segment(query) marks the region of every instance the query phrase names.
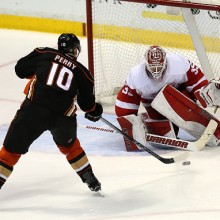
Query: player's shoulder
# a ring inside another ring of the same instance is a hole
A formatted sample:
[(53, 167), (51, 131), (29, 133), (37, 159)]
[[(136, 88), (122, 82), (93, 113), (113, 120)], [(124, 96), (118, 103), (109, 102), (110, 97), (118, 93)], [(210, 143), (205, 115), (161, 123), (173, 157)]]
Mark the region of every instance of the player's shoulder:
[(146, 73), (146, 68), (144, 60), (143, 62), (142, 62), (135, 66), (131, 69), (128, 75), (127, 80), (126, 80), (128, 85), (135, 88), (138, 88), (144, 84), (148, 83), (148, 75)]
[(182, 64), (188, 66), (190, 65), (189, 60), (185, 57), (181, 55), (177, 54), (169, 53), (168, 52), (166, 56), (167, 58), (167, 62), (170, 63), (174, 64), (176, 61), (178, 64)]
[(76, 65), (76, 68), (77, 66), (79, 70), (85, 72), (89, 74), (91, 74), (88, 69), (87, 67), (86, 67), (80, 62), (76, 60), (74, 60), (74, 64)]
[(171, 53), (167, 53), (166, 58), (167, 56), (167, 69), (168, 69), (172, 72), (186, 72), (188, 71), (190, 67), (190, 63), (188, 59), (180, 55)]
[(58, 52), (58, 50), (53, 48), (47, 47), (39, 47), (35, 48), (35, 52), (36, 51), (40, 53), (53, 52)]

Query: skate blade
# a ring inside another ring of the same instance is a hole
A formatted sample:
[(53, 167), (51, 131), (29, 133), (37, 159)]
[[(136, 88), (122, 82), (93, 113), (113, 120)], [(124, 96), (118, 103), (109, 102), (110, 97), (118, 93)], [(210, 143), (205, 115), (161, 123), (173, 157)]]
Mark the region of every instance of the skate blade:
[(100, 194), (98, 195), (102, 195), (100, 196), (105, 197), (104, 193), (100, 190), (96, 192)]

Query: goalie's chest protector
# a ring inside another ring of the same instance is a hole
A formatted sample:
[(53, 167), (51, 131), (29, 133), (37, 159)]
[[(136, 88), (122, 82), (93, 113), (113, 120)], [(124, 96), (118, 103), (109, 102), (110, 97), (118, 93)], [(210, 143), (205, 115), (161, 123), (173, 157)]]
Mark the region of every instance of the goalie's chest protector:
[(191, 100), (178, 91), (170, 85), (166, 85), (158, 94), (151, 104), (152, 107), (163, 115), (175, 124), (196, 138), (198, 138), (202, 135), (210, 120), (213, 119), (219, 124), (215, 132), (213, 137), (208, 144), (213, 145), (217, 145), (220, 138), (220, 121), (208, 112), (200, 107)]

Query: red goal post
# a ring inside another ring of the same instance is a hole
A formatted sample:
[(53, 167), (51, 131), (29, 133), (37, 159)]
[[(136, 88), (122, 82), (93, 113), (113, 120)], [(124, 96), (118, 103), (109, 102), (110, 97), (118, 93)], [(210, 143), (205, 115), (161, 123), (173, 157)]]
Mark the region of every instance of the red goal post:
[(177, 53), (184, 56), (198, 65), (204, 72), (206, 76), (210, 79), (216, 75), (220, 75), (220, 4), (219, 0), (191, 0), (190, 1), (171, 0), (91, 0), (86, 0), (87, 14), (88, 61), (89, 69), (94, 75), (95, 81), (95, 92), (97, 100), (103, 103), (110, 103), (114, 102), (114, 97), (122, 86), (130, 69), (144, 59), (143, 55), (149, 45), (160, 45), (168, 52)]

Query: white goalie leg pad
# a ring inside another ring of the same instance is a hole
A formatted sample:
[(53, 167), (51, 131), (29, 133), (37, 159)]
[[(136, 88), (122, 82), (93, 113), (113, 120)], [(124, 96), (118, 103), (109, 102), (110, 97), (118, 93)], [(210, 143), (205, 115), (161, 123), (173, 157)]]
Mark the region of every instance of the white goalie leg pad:
[(184, 130), (188, 133), (198, 139), (202, 135), (210, 120), (213, 119), (219, 124), (213, 136), (208, 143), (211, 146), (215, 146), (219, 145), (220, 135), (220, 124), (219, 120), (203, 109), (197, 105), (191, 100), (178, 91), (170, 85), (166, 85), (158, 94), (155, 98), (152, 103), (152, 107), (162, 114), (176, 125)]
[[(143, 145), (146, 146), (147, 144), (145, 136), (145, 126), (144, 124), (141, 120), (141, 116), (139, 114), (138, 116), (134, 115), (129, 115), (127, 116), (126, 116), (118, 118), (117, 119), (123, 131), (127, 134), (132, 137), (137, 141)], [(127, 139), (125, 137), (124, 140), (127, 151), (142, 150), (144, 149), (142, 149)]]
[(142, 121), (144, 124), (146, 128), (145, 131), (148, 133), (157, 135), (162, 136), (174, 138), (176, 138), (176, 136), (174, 131), (173, 124), (169, 121), (171, 120), (162, 119), (164, 120), (158, 120), (149, 118), (148, 114), (146, 113), (142, 113), (141, 115)]
[[(133, 134), (133, 138), (143, 145), (146, 146), (147, 144), (145, 136), (146, 130), (146, 128), (144, 124), (141, 119), (141, 115), (128, 115), (130, 116), (126, 116), (126, 120), (127, 118), (132, 124), (133, 125), (132, 130)], [(141, 149), (137, 146), (139, 150), (143, 150)]]

